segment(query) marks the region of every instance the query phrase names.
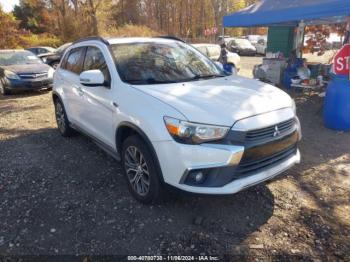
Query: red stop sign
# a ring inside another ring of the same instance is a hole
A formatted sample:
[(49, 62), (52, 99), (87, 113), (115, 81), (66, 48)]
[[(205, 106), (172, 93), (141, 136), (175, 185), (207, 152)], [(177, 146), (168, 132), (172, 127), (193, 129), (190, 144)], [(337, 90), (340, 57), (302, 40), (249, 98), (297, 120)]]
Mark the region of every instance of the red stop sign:
[(335, 56), (334, 58), (333, 65), (335, 74), (340, 75), (348, 75), (350, 72), (350, 44), (346, 44), (341, 48)]

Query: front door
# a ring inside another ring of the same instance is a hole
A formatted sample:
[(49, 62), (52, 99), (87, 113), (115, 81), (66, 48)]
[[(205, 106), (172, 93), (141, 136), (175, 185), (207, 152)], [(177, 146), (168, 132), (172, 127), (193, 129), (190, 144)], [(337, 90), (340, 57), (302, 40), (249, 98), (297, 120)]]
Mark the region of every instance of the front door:
[(100, 86), (88, 86), (80, 85), (81, 88), (84, 94), (84, 103), (85, 103), (83, 112), (81, 116), (81, 120), (89, 133), (95, 138), (107, 145), (115, 149), (115, 135), (113, 116), (115, 113), (115, 108), (113, 104), (113, 94), (110, 71), (108, 68), (105, 57), (99, 47), (93, 46), (87, 47), (85, 59), (83, 65), (83, 71), (99, 69), (104, 74), (105, 78), (105, 84)]
[(56, 78), (56, 83), (60, 83), (61, 86), (64, 91), (65, 99), (64, 98), (65, 103), (64, 105), (70, 122), (79, 126), (81, 126), (80, 118), (84, 107), (84, 103), (83, 92), (80, 86), (79, 74), (81, 73), (86, 47), (79, 47), (71, 50), (66, 55), (62, 61), (61, 67), (58, 70)]

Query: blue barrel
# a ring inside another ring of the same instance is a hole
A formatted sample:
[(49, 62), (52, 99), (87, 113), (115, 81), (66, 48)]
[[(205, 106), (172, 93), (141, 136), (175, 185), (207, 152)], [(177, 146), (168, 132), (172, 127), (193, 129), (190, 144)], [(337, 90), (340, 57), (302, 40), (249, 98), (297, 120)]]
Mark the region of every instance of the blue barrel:
[(329, 128), (342, 131), (350, 131), (350, 85), (349, 76), (340, 76), (332, 75), (332, 79), (329, 84), (326, 93), (325, 101), (324, 106), (324, 122), (326, 127)]

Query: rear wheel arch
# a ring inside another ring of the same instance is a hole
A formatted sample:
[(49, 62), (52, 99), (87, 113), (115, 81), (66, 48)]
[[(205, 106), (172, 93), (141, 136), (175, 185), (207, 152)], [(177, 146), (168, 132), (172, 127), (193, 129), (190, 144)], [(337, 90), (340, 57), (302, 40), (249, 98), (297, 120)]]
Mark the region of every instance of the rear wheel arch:
[(55, 92), (52, 92), (52, 96), (53, 102), (57, 102), (55, 101), (60, 100), (62, 103), (62, 100), (59, 95)]
[(61, 102), (65, 109), (66, 109), (64, 101), (59, 93), (55, 91), (52, 91), (52, 101), (55, 103), (57, 100)]
[(152, 143), (146, 134), (137, 126), (129, 122), (122, 122), (118, 127), (116, 131), (115, 139), (116, 141), (116, 147), (117, 151), (121, 154), (122, 149), (123, 145), (123, 142), (130, 136), (136, 135), (137, 136), (144, 141), (148, 148), (149, 148), (153, 158), (158, 172), (156, 172), (160, 175), (160, 179), (163, 184), (164, 180), (163, 175), (160, 165), (156, 152), (152, 144)]

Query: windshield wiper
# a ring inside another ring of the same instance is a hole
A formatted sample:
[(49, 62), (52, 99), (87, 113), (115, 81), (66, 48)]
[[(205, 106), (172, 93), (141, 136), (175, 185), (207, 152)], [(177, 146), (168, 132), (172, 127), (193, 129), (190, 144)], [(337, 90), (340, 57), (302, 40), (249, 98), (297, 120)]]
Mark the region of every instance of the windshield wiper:
[(178, 83), (178, 81), (164, 80), (157, 80), (153, 78), (150, 78), (146, 79), (126, 79), (125, 81), (131, 84), (140, 84), (138, 85), (147, 84), (163, 84), (174, 83)]
[(190, 79), (192, 80), (207, 79), (212, 78), (225, 77), (225, 75), (217, 74), (209, 74), (205, 75), (196, 75), (192, 78)]

